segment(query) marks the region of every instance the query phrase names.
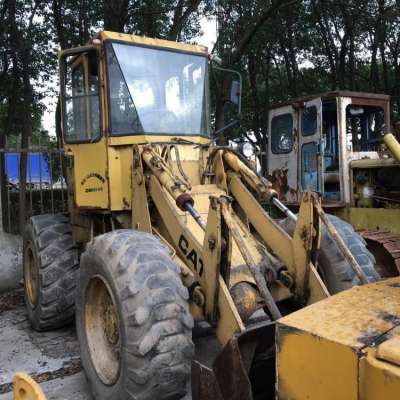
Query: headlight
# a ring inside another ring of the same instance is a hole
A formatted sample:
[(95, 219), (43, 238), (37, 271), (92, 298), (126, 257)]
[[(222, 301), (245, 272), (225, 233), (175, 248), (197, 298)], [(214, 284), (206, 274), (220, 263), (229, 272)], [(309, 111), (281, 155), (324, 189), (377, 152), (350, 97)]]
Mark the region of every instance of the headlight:
[(252, 144), (248, 142), (247, 142), (243, 144), (242, 148), (242, 152), (245, 157), (249, 159), (254, 156), (255, 150), (254, 152), (254, 148)]

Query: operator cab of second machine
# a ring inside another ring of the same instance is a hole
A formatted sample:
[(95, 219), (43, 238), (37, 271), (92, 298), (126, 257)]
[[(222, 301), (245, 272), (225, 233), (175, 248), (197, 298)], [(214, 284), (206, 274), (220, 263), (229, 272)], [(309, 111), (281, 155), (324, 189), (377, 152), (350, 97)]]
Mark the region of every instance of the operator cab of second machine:
[(384, 135), (390, 127), (389, 96), (385, 95), (342, 91), (337, 91), (297, 99), (284, 103), (273, 105), (270, 109), (269, 118), (268, 175), (281, 199), (288, 203), (298, 203), (301, 193), (309, 189), (321, 193), (325, 204), (334, 206), (349, 203), (351, 195), (349, 184), (349, 163), (354, 160), (367, 159), (379, 159)]

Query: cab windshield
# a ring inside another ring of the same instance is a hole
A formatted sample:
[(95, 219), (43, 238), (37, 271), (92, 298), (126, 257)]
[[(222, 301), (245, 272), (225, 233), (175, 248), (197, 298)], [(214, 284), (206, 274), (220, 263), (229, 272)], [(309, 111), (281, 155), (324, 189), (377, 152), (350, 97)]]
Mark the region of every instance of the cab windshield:
[(144, 134), (195, 135), (209, 136), (209, 127), (207, 65), (207, 58), (203, 56), (119, 43), (109, 42), (106, 49), (107, 65), (109, 85), (110, 129), (112, 135)]

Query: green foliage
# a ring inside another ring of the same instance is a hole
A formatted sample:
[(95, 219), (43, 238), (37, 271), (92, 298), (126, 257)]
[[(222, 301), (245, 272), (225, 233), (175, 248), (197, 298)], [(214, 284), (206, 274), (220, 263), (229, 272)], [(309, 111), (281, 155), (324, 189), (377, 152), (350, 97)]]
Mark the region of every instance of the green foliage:
[(273, 6), (274, 0), (255, 0), (247, 2), (235, 2), (227, 0), (221, 0), (216, 13), (220, 27), (216, 52), (232, 67), (242, 72), (244, 80), (243, 111), (242, 126), (227, 133), (229, 139), (245, 137), (256, 142), (260, 150), (264, 150), (268, 138), (267, 119), (268, 109), (271, 103), (281, 102), (288, 99), (333, 90), (344, 89), (371, 92), (383, 92), (392, 95), (392, 115), (394, 119), (400, 112), (400, 2), (396, 0), (369, 0), (361, 2), (357, 0), (314, 0), (292, 1), (288, 6), (282, 5), (276, 13), (265, 21), (246, 48), (241, 58), (231, 63), (232, 50), (240, 47), (241, 41), (263, 11)]
[[(175, 40), (195, 41), (200, 32), (201, 18), (214, 18), (218, 24), (218, 37), (214, 52), (221, 57), (225, 65), (243, 73), (243, 106), (242, 125), (225, 133), (231, 139), (240, 140), (246, 138), (255, 141), (260, 149), (264, 149), (268, 136), (267, 117), (270, 104), (303, 95), (338, 89), (347, 89), (374, 92), (385, 92), (392, 95), (392, 112), (394, 118), (400, 112), (400, 0), (285, 0), (253, 0), (249, 1), (215, 0), (119, 0), (112, 1), (66, 0), (0, 0), (0, 132), (12, 136), (21, 133), (21, 114), (25, 108), (23, 72), (28, 74), (33, 87), (28, 109), (34, 139), (42, 134), (41, 124), (43, 92), (48, 95), (48, 83), (57, 76), (56, 55), (57, 49), (77, 46), (84, 43), (100, 29), (112, 27), (126, 32)], [(223, 84), (226, 75), (215, 72), (212, 82), (212, 97), (218, 113), (224, 113), (226, 124), (235, 116), (226, 101), (227, 94)], [(18, 41), (9, 21), (11, 6), (15, 5), (18, 32), (22, 32), (22, 46), (17, 52), (17, 66), (13, 61)]]

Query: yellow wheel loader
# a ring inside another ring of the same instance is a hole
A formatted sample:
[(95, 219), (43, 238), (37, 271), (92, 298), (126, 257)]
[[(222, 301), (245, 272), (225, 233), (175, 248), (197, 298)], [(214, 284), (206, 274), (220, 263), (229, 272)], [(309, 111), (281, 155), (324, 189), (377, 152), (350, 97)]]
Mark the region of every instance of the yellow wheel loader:
[[(329, 375), (319, 376), (319, 365), (312, 360), (326, 360), (322, 374), (340, 368), (353, 386), (352, 399), (358, 399), (358, 388), (363, 382), (358, 377), (362, 348), (370, 346), (372, 361), (375, 341), (399, 325), (398, 314), (400, 295), (398, 279), (381, 287), (379, 293), (368, 283), (380, 279), (364, 241), (348, 224), (324, 213), (319, 196), (310, 191), (303, 194), (296, 216), (279, 199), (271, 184), (255, 172), (247, 160), (232, 148), (216, 146), (210, 136), (208, 69), (209, 59), (206, 47), (102, 31), (85, 46), (62, 51), (59, 56), (63, 139), (67, 170), (69, 215), (43, 215), (30, 218), (24, 237), (24, 275), (27, 309), (32, 326), (38, 330), (54, 329), (70, 322), (75, 316), (82, 363), (95, 400), (115, 399), (136, 400), (192, 398), (197, 399), (271, 399), (276, 395), (282, 399), (342, 398), (330, 394)], [(331, 324), (336, 331), (345, 326), (365, 339), (355, 348), (350, 340), (340, 343), (347, 358), (329, 348)], [(290, 234), (264, 210), (267, 205), (277, 208), (293, 222)], [(342, 301), (340, 310), (330, 292), (360, 284), (368, 284), (340, 293), (356, 293), (352, 302)], [(363, 291), (377, 306), (368, 314), (354, 311), (355, 304), (363, 303)], [(317, 396), (310, 396), (306, 389), (296, 393), (297, 382), (293, 377), (318, 387)], [(319, 316), (303, 327), (301, 313), (321, 304), (312, 315)], [(399, 366), (395, 366), (391, 376), (393, 387), (399, 388)], [(321, 236), (329, 237), (329, 247), (319, 254)], [(316, 337), (327, 342), (327, 349), (312, 342)], [(317, 332), (320, 317), (324, 331)], [(296, 338), (305, 338), (296, 349)], [(379, 328), (375, 325), (386, 318)], [(373, 328), (368, 337), (368, 325)]]

